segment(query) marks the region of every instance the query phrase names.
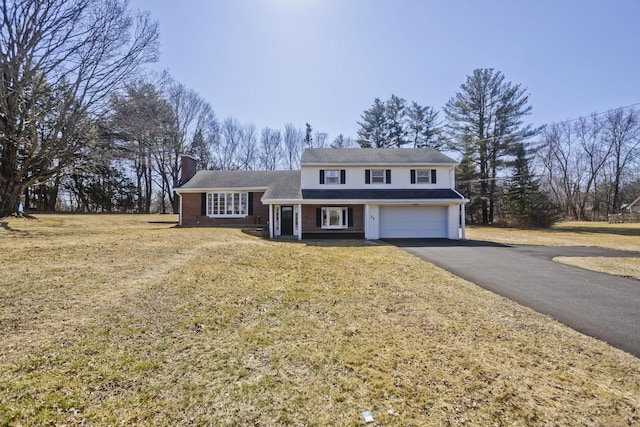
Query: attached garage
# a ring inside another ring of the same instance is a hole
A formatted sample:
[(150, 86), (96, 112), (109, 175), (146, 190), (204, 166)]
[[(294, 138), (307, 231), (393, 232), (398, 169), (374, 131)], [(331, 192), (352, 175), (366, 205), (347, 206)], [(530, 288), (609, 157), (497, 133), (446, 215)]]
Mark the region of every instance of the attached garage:
[(380, 222), (380, 238), (448, 238), (448, 207), (444, 206), (380, 206), (379, 214)]

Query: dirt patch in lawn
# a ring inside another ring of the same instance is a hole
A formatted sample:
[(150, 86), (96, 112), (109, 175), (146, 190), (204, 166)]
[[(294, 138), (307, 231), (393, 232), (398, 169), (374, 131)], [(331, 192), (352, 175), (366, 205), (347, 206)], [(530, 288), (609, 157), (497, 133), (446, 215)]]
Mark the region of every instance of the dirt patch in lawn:
[(105, 425), (363, 425), (362, 411), (371, 411), (378, 425), (472, 425), (499, 424), (618, 425), (640, 423), (640, 360), (478, 287), (391, 246), (346, 241), (330, 243), (268, 241), (243, 234), (240, 230), (179, 228), (132, 216), (50, 216), (31, 221), (10, 219), (0, 235), (0, 292), (0, 425), (84, 424)]

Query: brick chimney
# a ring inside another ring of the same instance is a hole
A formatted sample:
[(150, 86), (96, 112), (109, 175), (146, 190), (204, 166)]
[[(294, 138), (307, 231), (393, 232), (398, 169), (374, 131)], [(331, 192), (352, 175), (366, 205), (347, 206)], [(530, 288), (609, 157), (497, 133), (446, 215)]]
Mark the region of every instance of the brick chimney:
[(183, 185), (185, 183), (194, 176), (197, 170), (197, 160), (193, 157), (189, 155), (183, 154), (181, 156), (181, 176), (180, 180), (179, 185)]

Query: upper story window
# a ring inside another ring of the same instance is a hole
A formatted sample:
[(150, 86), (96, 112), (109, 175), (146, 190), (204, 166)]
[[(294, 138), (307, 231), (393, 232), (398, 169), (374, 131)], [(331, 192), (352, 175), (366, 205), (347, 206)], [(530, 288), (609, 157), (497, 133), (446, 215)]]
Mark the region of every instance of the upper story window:
[(365, 169), (365, 184), (391, 184), (391, 169)]
[(339, 184), (339, 170), (326, 170), (325, 173), (325, 184)]
[(240, 193), (226, 192), (222, 192), (218, 193), (207, 193), (207, 215), (214, 217), (238, 217), (247, 216), (248, 212), (248, 193), (244, 192)]
[(371, 183), (385, 183), (385, 170), (383, 169), (372, 169), (371, 172)]
[(436, 184), (437, 174), (436, 169), (411, 169), (411, 183), (414, 184), (418, 183), (419, 184)]
[(325, 170), (320, 170), (320, 174), (319, 179), (320, 184), (326, 184), (330, 185), (339, 184), (346, 184), (346, 170), (342, 169), (327, 169)]

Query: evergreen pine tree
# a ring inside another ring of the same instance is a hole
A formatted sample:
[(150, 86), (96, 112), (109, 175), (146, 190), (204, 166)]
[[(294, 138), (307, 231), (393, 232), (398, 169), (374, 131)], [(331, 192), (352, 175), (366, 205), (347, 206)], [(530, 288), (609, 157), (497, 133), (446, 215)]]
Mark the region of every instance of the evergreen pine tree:
[(202, 129), (198, 128), (194, 134), (192, 143), (188, 151), (188, 154), (194, 157), (197, 161), (197, 168), (201, 170), (206, 170), (210, 168), (211, 162), (211, 152), (208, 145), (205, 140)]
[(529, 165), (530, 159), (523, 143), (517, 143), (515, 147), (515, 158), (512, 177), (508, 184), (505, 211), (508, 222), (514, 225), (528, 227), (545, 228), (550, 226), (559, 218), (559, 208), (552, 201), (548, 194), (540, 189), (539, 181), (531, 173)]
[(306, 123), (304, 143), (307, 148), (311, 148), (313, 143), (312, 130), (312, 126), (308, 123)]
[(438, 138), (440, 131), (440, 123), (438, 120), (438, 112), (431, 107), (427, 106), (421, 106), (415, 102), (413, 102), (407, 109), (407, 134), (408, 142), (416, 148), (427, 147), (439, 148), (441, 144)]
[(390, 99), (385, 102), (385, 115), (386, 119), (385, 128), (386, 139), (385, 144), (390, 147), (395, 147), (399, 148), (405, 145), (410, 141), (407, 140), (406, 119), (407, 111), (406, 104), (406, 100), (397, 96), (392, 94)]
[(362, 122), (357, 122), (360, 127), (358, 131), (358, 143), (361, 147), (366, 148), (374, 147), (379, 148), (388, 146), (386, 127), (387, 120), (385, 104), (378, 98), (375, 98), (374, 103), (371, 107), (362, 114)]
[(524, 123), (523, 118), (530, 113), (532, 108), (528, 103), (526, 88), (507, 82), (501, 72), (490, 69), (476, 69), (463, 85), (458, 93), (447, 102), (443, 109), (447, 118), (450, 140), (449, 148), (462, 153), (464, 149), (473, 148), (480, 174), (480, 192), (477, 197), (482, 205), (482, 224), (492, 223), (494, 219), (494, 211), (499, 195), (496, 178), (505, 165), (506, 160), (512, 155), (515, 144), (526, 141), (537, 134), (539, 130)]

